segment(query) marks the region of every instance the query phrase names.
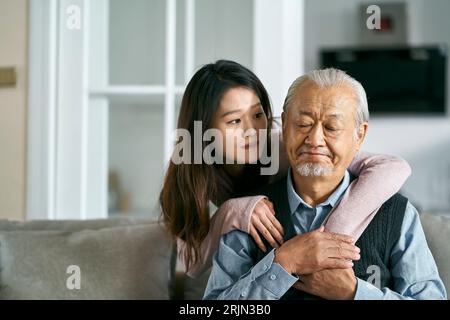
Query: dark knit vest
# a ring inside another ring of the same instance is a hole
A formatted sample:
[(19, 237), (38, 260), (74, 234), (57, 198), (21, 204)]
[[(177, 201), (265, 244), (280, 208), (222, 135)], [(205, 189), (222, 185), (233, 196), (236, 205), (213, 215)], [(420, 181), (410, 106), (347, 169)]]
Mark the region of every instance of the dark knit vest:
[[(393, 247), (400, 237), (401, 228), (408, 199), (399, 194), (396, 194), (383, 204), (371, 222), (356, 243), (361, 250), (361, 259), (354, 262), (354, 271), (357, 278), (367, 281), (373, 271), (370, 266), (374, 265), (380, 267), (380, 283), (381, 287), (388, 287), (392, 288), (392, 279), (390, 269), (390, 255)], [(284, 240), (287, 241), (296, 235), (290, 212), (287, 193), (287, 180), (284, 178), (252, 193), (266, 195), (273, 203), (277, 218), (280, 222), (284, 229)], [(308, 294), (294, 288), (291, 288), (281, 299), (321, 299)], [(254, 240), (250, 249), (254, 260), (254, 264), (261, 260), (266, 254), (258, 248)], [(264, 240), (264, 242), (269, 251), (273, 249), (268, 242)]]

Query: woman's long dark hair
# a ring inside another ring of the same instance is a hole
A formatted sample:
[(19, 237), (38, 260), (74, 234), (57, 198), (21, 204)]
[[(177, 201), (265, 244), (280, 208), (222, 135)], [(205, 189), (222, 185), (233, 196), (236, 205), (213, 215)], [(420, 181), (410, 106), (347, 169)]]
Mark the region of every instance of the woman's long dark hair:
[[(185, 257), (187, 270), (199, 259), (201, 243), (208, 233), (210, 226), (209, 200), (218, 199), (217, 180), (217, 169), (216, 165), (200, 164), (183, 164), (175, 164), (171, 161), (168, 168), (160, 196), (160, 202), (162, 210), (162, 218), (170, 234), (185, 241), (186, 246)], [(234, 61), (220, 60), (215, 63), (205, 65), (197, 71), (188, 84), (182, 99), (180, 112), (178, 118), (178, 129), (186, 129), (194, 138), (194, 121), (202, 121), (202, 131), (210, 128), (212, 120), (219, 107), (223, 95), (230, 89), (238, 87), (243, 87), (253, 90), (260, 100), (263, 109), (268, 119), (268, 131), (272, 124), (272, 113), (268, 94), (261, 82), (252, 71)], [(203, 141), (203, 149), (208, 144)], [(192, 145), (191, 155), (193, 155), (193, 143)]]

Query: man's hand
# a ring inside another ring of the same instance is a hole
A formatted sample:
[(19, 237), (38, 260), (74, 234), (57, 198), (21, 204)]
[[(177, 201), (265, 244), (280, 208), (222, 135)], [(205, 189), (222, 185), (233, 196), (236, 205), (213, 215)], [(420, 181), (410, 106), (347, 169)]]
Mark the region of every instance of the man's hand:
[(288, 273), (302, 275), (309, 274), (326, 269), (343, 269), (350, 268), (354, 265), (350, 260), (360, 260), (360, 249), (353, 244), (354, 240), (349, 236), (326, 232), (325, 233), (323, 225), (320, 228), (314, 231), (300, 235), (298, 235), (286, 242), (279, 248), (275, 252), (275, 257), (274, 262), (279, 263)]
[(353, 300), (356, 292), (357, 281), (353, 269), (349, 268), (350, 269), (329, 269), (320, 271), (312, 274), (301, 276), (299, 281), (294, 284), (295, 288), (311, 294), (325, 299), (340, 300)]

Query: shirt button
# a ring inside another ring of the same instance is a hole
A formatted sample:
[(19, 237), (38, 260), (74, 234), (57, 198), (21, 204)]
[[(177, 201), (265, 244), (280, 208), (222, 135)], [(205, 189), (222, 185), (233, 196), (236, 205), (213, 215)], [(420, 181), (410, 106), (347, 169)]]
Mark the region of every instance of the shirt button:
[(276, 279), (276, 275), (272, 274), (270, 277), (271, 280), (275, 280)]
[(243, 291), (241, 294), (242, 297), (245, 297), (246, 295), (246, 291)]

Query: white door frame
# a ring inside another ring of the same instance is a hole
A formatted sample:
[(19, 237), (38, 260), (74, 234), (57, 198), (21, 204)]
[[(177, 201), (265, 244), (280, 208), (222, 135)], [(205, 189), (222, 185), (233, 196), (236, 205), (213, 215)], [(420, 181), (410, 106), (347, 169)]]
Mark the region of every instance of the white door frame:
[[(93, 197), (88, 197), (93, 192), (99, 198), (105, 200), (105, 186), (107, 179), (104, 168), (98, 168), (94, 171), (89, 169), (92, 163), (88, 163), (88, 146), (92, 149), (87, 140), (91, 112), (88, 108), (88, 80), (89, 9), (90, 5), (88, 0), (30, 0), (29, 22), (30, 43), (29, 50), (28, 144), (27, 181), (27, 219), (80, 219), (106, 217), (107, 211), (96, 206), (91, 207)], [(80, 28), (69, 23), (79, 17)], [(97, 185), (99, 181), (101, 188), (96, 191), (87, 186)], [(104, 130), (104, 126), (99, 125), (100, 130)]]
[(56, 187), (55, 174), (55, 144), (56, 82), (57, 26), (57, 0), (47, 1), (29, 1), (29, 73), (28, 94), (27, 171), (27, 190), (26, 219), (33, 219), (46, 218), (51, 219), (55, 218), (55, 202), (54, 195)]

